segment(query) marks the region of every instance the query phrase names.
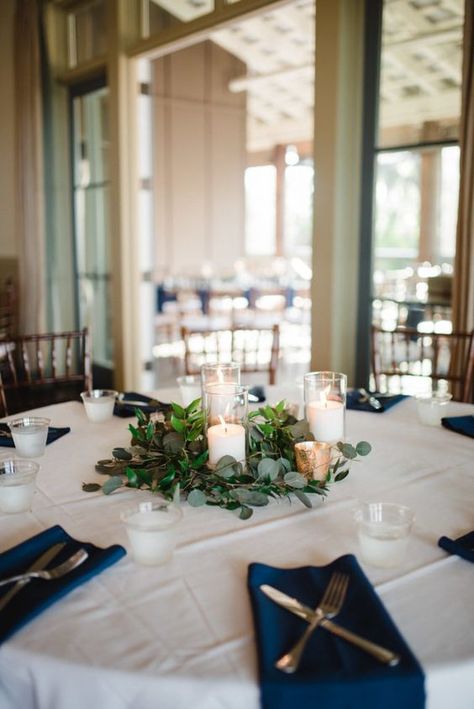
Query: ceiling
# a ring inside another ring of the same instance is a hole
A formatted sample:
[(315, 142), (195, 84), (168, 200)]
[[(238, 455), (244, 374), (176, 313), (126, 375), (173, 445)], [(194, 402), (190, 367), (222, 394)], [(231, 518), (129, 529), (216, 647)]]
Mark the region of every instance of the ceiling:
[[(315, 20), (315, 0), (295, 0), (274, 9), (268, 8), (259, 15), (236, 21), (230, 26), (212, 33), (211, 39), (247, 64), (246, 75), (231, 80), (228, 87), (233, 91), (246, 91), (248, 114), (248, 150), (264, 150), (274, 145), (311, 140), (313, 131)], [(389, 131), (402, 126), (438, 122), (456, 123), (460, 109), (461, 59), (462, 44), (463, 0), (385, 0), (384, 9), (380, 117), (381, 128)], [(154, 0), (158, 5), (183, 21), (187, 21), (212, 10), (213, 2), (208, 0)]]

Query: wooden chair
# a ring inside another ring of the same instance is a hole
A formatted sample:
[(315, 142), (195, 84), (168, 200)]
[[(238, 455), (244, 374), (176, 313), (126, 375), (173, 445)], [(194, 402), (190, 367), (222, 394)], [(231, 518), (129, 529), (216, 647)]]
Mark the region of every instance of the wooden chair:
[(186, 374), (198, 374), (202, 364), (211, 361), (233, 361), (240, 362), (242, 373), (264, 373), (268, 375), (269, 384), (275, 384), (279, 350), (279, 328), (277, 324), (272, 327), (265, 329), (239, 328), (232, 328), (221, 330), (195, 330), (183, 327), (181, 332), (185, 347), (184, 361)]
[(88, 330), (29, 335), (0, 341), (0, 415), (6, 415), (50, 404), (77, 398), (80, 392), (91, 387), (91, 377)]
[[(447, 334), (421, 332), (414, 328), (398, 327), (391, 331), (387, 331), (377, 326), (372, 327), (372, 371), (374, 376), (376, 389), (380, 392), (383, 377), (387, 384), (387, 378), (398, 377), (402, 391), (404, 377), (429, 377), (433, 383), (443, 379), (449, 382), (455, 399), (465, 402), (472, 402), (474, 377), (474, 331), (468, 333), (458, 332)], [(454, 374), (452, 368), (453, 358), (459, 363), (460, 374)]]
[(16, 332), (16, 321), (17, 297), (15, 285), (11, 279), (7, 279), (3, 284), (0, 290), (0, 340), (3, 340), (9, 337), (13, 337)]

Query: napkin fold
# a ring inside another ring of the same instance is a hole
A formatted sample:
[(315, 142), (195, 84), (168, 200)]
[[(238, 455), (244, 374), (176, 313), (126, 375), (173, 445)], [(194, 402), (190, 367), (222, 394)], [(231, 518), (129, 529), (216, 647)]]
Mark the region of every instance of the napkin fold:
[(442, 425), (446, 428), (453, 431), (469, 437), (474, 438), (474, 416), (458, 416), (456, 417), (446, 417), (441, 419)]
[(442, 535), (438, 541), (439, 546), (450, 554), (455, 554), (464, 559), (471, 562), (474, 562), (474, 530), (454, 540)]
[(124, 392), (123, 401), (128, 401), (126, 400), (144, 402), (138, 408), (136, 404), (120, 404), (116, 403), (114, 409), (114, 415), (123, 418), (133, 417), (135, 414), (135, 409), (140, 408), (145, 413), (150, 413), (159, 412), (166, 413), (171, 409), (170, 404), (159, 402), (157, 404), (149, 405), (149, 402), (156, 400), (144, 395), (134, 392)]
[[(280, 569), (258, 563), (250, 564), (248, 580), (256, 633), (261, 691), (261, 706), (265, 709), (312, 709), (319, 707), (330, 709), (381, 707), (385, 709), (423, 709), (425, 700), (424, 679), (421, 667), (397, 629), (370, 583), (353, 555), (344, 555), (327, 566)], [(309, 641), (297, 672), (291, 676), (275, 669), (274, 664), (300, 637), (307, 626), (306, 622), (273, 602), (258, 588), (262, 584), (268, 584), (314, 608), (322, 597), (333, 571), (345, 572), (350, 578), (347, 594), (342, 610), (335, 620), (340, 625), (400, 654), (400, 663), (395, 667), (388, 667), (360, 649), (333, 635), (323, 628), (316, 629)]]
[(365, 411), (380, 414), (394, 406), (408, 397), (405, 395), (399, 394), (387, 397), (388, 396), (379, 397), (376, 392), (372, 394), (380, 403), (382, 407), (381, 409), (375, 409), (370, 405), (368, 401), (361, 401), (361, 396), (359, 392), (355, 391), (348, 391), (346, 399), (346, 405), (347, 409), (352, 410)]
[[(60, 578), (47, 581), (33, 578), (12, 598), (0, 613), (0, 644), (48, 607), (71, 591), (123, 557), (126, 553), (124, 548), (116, 544), (104, 549), (89, 543), (81, 542), (72, 538), (61, 526), (56, 525), (0, 554), (0, 579), (25, 572), (37, 558), (52, 546), (58, 543), (67, 544), (47, 567), (51, 568), (65, 561), (80, 548), (86, 549), (89, 556), (80, 566)], [(12, 588), (11, 584), (0, 588), (0, 599)]]
[(266, 398), (265, 391), (263, 386), (257, 386), (250, 387), (248, 393), (251, 394), (256, 397), (258, 402), (261, 403), (265, 402)]
[[(14, 447), (14, 443), (11, 434), (10, 429), (6, 423), (0, 423), (0, 446), (7, 447)], [(56, 428), (58, 427), (49, 427), (46, 445), (48, 445), (63, 436), (70, 432), (70, 427)]]

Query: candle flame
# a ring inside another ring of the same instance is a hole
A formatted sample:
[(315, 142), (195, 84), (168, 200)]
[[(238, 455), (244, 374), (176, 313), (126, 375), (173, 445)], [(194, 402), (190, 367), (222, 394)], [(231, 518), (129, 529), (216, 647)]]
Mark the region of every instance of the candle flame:
[(326, 408), (327, 408), (327, 399), (331, 388), (329, 384), (325, 389), (320, 392), (320, 401), (322, 405)]

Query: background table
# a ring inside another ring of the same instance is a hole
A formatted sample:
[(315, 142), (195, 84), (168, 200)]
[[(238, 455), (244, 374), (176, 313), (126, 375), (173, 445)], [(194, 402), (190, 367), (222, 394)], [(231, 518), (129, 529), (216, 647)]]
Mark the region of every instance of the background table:
[[(352, 517), (357, 498), (401, 502), (415, 509), (416, 519), (405, 564), (396, 570), (379, 570), (362, 565), (426, 672), (429, 709), (472, 709), (474, 702), (474, 610), (472, 599), (474, 566), (442, 551), (436, 544), (440, 535), (456, 536), (474, 528), (474, 441), (444, 429), (421, 426), (417, 420), (414, 400), (407, 400), (382, 415), (347, 411), (347, 436), (350, 441), (369, 440), (373, 446), (371, 456), (352, 466), (350, 477), (334, 486), (325, 502), (316, 500), (314, 509), (308, 510), (297, 501), (284, 500), (256, 510), (248, 522), (218, 508), (183, 506), (184, 515), (174, 559), (164, 567), (142, 568), (133, 562), (130, 555), (53, 606), (0, 647), (0, 706), (4, 709), (83, 709), (88, 706), (104, 709), (257, 708), (259, 699), (255, 645), (246, 580), (248, 564), (254, 560), (281, 567), (325, 564), (342, 554), (359, 552)], [(71, 433), (47, 447), (39, 477), (32, 513), (0, 516), (0, 547), (2, 551), (54, 524), (61, 524), (73, 537), (104, 546), (119, 542), (128, 548), (127, 536), (119, 521), (120, 510), (151, 495), (127, 489), (106, 497), (101, 493), (82, 493), (81, 482), (103, 479), (93, 471), (96, 460), (109, 457), (114, 446), (128, 445), (127, 420), (116, 418), (104, 424), (89, 424), (81, 404), (73, 402), (41, 409), (54, 426), (71, 425)], [(296, 389), (268, 388), (270, 402), (283, 396), (297, 401)], [(451, 414), (474, 413), (474, 406), (451, 404)], [(161, 400), (179, 397), (175, 391), (156, 392)]]

